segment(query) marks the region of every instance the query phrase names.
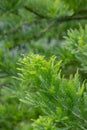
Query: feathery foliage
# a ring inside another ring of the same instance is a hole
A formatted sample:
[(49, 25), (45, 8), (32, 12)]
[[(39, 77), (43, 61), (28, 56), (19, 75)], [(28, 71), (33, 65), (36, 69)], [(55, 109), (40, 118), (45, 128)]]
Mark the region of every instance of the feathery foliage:
[(87, 130), (87, 24), (87, 0), (82, 1), (82, 0), (32, 0), (2, 0), (0, 3), (0, 130)]
[[(46, 127), (47, 129), (57, 129), (57, 127), (63, 129), (77, 129), (75, 130), (81, 129), (82, 126), (85, 130), (87, 128), (86, 125), (87, 121), (86, 116), (87, 111), (86, 107), (87, 105), (86, 103), (87, 97), (84, 83), (81, 85), (79, 81), (78, 72), (73, 78), (71, 75), (69, 80), (68, 80), (61, 76), (59, 69), (61, 61), (57, 63), (55, 63), (55, 57), (50, 57), (52, 58), (48, 61), (45, 60), (43, 56), (30, 54), (29, 55), (21, 59), (20, 60), (20, 65), (21, 67), (19, 68), (20, 72), (19, 74), (20, 76), (19, 81), (20, 79), (20, 86), (26, 86), (24, 87), (25, 91), (25, 97), (22, 99), (21, 100), (26, 103), (28, 103), (34, 106), (35, 107), (40, 107), (41, 111), (42, 109), (43, 116), (46, 116), (47, 119), (46, 120), (50, 123), (49, 121), (53, 122), (53, 128), (47, 123), (43, 123), (45, 122), (45, 119), (44, 118), (40, 118), (38, 122), (38, 119), (36, 123), (38, 125), (42, 121), (41, 126), (42, 124), (42, 128), (41, 129)], [(83, 124), (84, 122), (84, 126)]]

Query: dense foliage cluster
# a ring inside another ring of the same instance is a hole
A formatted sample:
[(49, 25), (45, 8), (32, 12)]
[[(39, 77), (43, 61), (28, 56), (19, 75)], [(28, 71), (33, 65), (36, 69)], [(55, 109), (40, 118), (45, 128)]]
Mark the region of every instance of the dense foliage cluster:
[(87, 24), (86, 26), (87, 18), (87, 0), (82, 1), (82, 0), (44, 0), (9, 0), (2, 0), (0, 3), (0, 67), (0, 129), (3, 130), (87, 130)]

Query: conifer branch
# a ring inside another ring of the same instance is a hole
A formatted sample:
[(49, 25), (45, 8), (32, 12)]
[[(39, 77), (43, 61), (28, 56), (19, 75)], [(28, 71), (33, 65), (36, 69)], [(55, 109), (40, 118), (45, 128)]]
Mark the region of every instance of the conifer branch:
[(80, 15), (84, 13), (85, 15), (87, 12), (87, 8), (79, 10), (76, 14), (80, 14)]
[(62, 17), (58, 19), (57, 18), (57, 22), (61, 22), (59, 23), (72, 21), (83, 20), (87, 20), (87, 16), (72, 16), (74, 17), (70, 16), (64, 16), (66, 17)]
[(41, 18), (46, 19), (50, 19), (50, 17), (46, 16), (43, 15), (39, 13), (35, 10), (27, 6), (24, 6), (25, 9), (36, 15)]
[[(82, 9), (84, 10), (81, 10), (76, 13), (72, 16), (65, 16), (54, 19), (58, 22), (62, 22), (60, 23), (65, 22), (73, 21), (80, 20), (87, 20), (87, 16), (78, 16), (78, 14), (85, 13), (83, 12), (87, 13), (87, 9)], [(25, 9), (33, 13), (39, 17), (43, 19), (51, 19), (53, 18), (45, 15), (43, 15), (31, 8), (26, 6), (24, 6)]]

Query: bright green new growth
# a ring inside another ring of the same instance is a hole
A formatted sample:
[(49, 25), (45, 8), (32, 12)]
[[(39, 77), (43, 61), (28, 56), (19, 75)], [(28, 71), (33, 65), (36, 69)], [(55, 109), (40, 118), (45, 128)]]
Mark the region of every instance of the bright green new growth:
[[(74, 77), (70, 76), (69, 80), (68, 80), (61, 76), (60, 71), (60, 66), (61, 62), (60, 60), (57, 64), (55, 61), (55, 56), (52, 56), (49, 61), (45, 60), (45, 58), (44, 57), (37, 54), (32, 54), (32, 53), (20, 59), (19, 62), (20, 67), (19, 68), (19, 73), (20, 87), (24, 86), (24, 91), (22, 92), (25, 96), (21, 99), (21, 101), (29, 104), (34, 107), (38, 107), (41, 109), (42, 113), (43, 116), (35, 122), (34, 126), (31, 127), (37, 126), (38, 129), (40, 127), (36, 125), (40, 125), (39, 123), (42, 122), (41, 124), (42, 128), (40, 129), (47, 130), (49, 129), (56, 130), (59, 128), (61, 128), (61, 130), (65, 129), (74, 130), (72, 129), (79, 130), (83, 128), (85, 130), (86, 128), (87, 118), (86, 120), (87, 108), (87, 94), (86, 92), (84, 83), (81, 85), (79, 81), (78, 73), (76, 73), (76, 75)], [(44, 118), (45, 118), (49, 119), (52, 123), (52, 125), (51, 129), (47, 120), (48, 125), (50, 127), (46, 128), (46, 123)], [(45, 125), (44, 127), (44, 123), (45, 121)], [(36, 128), (33, 130), (37, 130)]]

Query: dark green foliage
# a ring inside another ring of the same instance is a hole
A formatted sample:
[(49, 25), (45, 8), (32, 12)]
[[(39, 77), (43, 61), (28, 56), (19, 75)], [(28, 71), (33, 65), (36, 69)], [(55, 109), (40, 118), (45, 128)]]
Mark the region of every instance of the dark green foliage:
[[(59, 47), (59, 48), (56, 49), (55, 54), (56, 56), (57, 54), (58, 59), (62, 59), (63, 60), (62, 69), (63, 67), (63, 72), (65, 72), (65, 75), (68, 76), (69, 76), (70, 72), (72, 75), (72, 73), (74, 74), (76, 72), (77, 68), (80, 73), (83, 79), (85, 79), (83, 78), (87, 79), (87, 59), (86, 61), (87, 57), (87, 41), (86, 43), (87, 37), (87, 28), (86, 26), (84, 30), (81, 26), (79, 29), (80, 30), (69, 30), (67, 36), (66, 38), (65, 36), (65, 41), (64, 45)], [(67, 71), (69, 72), (67, 75)]]

